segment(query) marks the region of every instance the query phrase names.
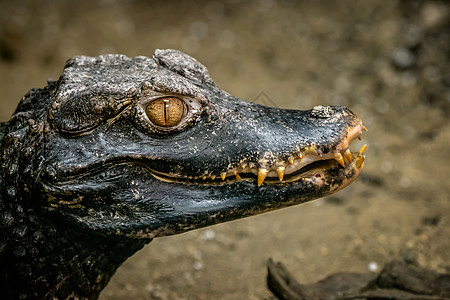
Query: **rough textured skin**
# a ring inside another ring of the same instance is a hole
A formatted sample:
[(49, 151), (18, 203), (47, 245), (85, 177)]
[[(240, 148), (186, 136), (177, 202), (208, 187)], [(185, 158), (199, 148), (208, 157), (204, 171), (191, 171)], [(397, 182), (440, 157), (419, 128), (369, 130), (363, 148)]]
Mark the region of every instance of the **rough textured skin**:
[[(178, 233), (312, 200), (343, 188), (359, 175), (364, 161), (363, 153), (356, 153), (342, 166), (332, 159), (337, 154), (343, 153), (354, 138), (361, 134), (362, 121), (346, 108), (320, 106), (308, 111), (281, 110), (244, 102), (219, 89), (209, 76), (206, 68), (194, 59), (176, 50), (157, 50), (152, 58), (138, 57), (131, 59), (122, 55), (108, 55), (97, 57), (77, 57), (68, 61), (59, 80), (42, 89), (33, 89), (23, 98), (8, 124), (0, 126), (2, 137), (0, 151), (1, 168), (0, 263), (0, 299), (28, 298), (51, 299), (80, 298), (95, 299), (120, 264), (154, 237)], [(181, 99), (186, 107), (182, 121), (170, 128), (154, 125), (144, 112), (151, 101), (169, 96)], [(281, 183), (275, 170), (281, 166), (287, 171)], [(265, 170), (266, 181), (255, 184), (260, 169)]]

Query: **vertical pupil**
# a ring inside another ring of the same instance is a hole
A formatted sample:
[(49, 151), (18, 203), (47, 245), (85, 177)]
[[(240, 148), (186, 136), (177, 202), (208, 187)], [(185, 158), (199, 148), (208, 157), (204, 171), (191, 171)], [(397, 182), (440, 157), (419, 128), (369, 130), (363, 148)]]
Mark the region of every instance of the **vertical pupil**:
[(177, 98), (173, 97), (168, 97), (164, 98), (157, 99), (149, 103), (146, 109), (146, 113), (151, 122), (157, 125), (165, 127), (171, 127), (177, 125), (182, 119), (185, 112), (185, 105), (183, 101)]
[(164, 103), (164, 119), (166, 124), (167, 122), (167, 112), (169, 108), (169, 104), (168, 104), (170, 100), (166, 99), (163, 99)]

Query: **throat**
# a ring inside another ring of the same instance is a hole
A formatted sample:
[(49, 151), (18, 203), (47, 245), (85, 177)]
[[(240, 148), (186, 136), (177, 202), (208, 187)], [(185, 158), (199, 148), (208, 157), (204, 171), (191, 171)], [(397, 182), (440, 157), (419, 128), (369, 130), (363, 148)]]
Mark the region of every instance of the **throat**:
[[(0, 253), (1, 266), (12, 272), (0, 275), (0, 299), (22, 298), (59, 299), (73, 298), (86, 299), (96, 299), (117, 269), (126, 259), (152, 240), (138, 240), (121, 237), (99, 235), (69, 228), (50, 226), (46, 220), (39, 224), (38, 218), (20, 218), (14, 217), (13, 223), (19, 222), (25, 226), (19, 227), (2, 228), (2, 230), (11, 230), (15, 238), (5, 241), (1, 241), (5, 247)], [(19, 233), (17, 229), (22, 227), (23, 231)], [(53, 227), (47, 231), (42, 229)], [(5, 236), (12, 237), (11, 233)]]
[[(149, 240), (139, 240), (120, 237), (113, 237), (97, 236), (81, 234), (76, 238), (77, 242), (76, 246), (71, 243), (69, 247), (75, 254), (64, 259), (70, 264), (65, 266), (59, 265), (64, 269), (64, 273), (60, 272), (53, 291), (58, 298), (64, 294), (69, 296), (82, 297), (97, 299), (98, 295), (102, 291), (118, 268), (124, 261), (144, 246)], [(64, 248), (63, 253), (68, 252)]]

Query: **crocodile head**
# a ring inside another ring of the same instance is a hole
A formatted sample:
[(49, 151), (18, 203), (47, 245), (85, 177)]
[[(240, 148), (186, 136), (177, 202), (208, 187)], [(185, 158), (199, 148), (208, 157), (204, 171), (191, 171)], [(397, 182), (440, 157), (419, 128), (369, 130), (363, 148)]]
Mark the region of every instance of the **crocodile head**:
[(360, 119), (348, 109), (340, 106), (318, 106), (306, 111), (271, 108), (240, 100), (219, 89), (211, 79), (206, 68), (193, 58), (176, 50), (157, 50), (152, 58), (142, 57), (130, 58), (120, 55), (108, 55), (97, 57), (77, 57), (68, 61), (60, 79), (54, 84), (51, 107), (48, 111), (39, 175), (37, 181), (44, 204), (50, 212), (71, 220), (86, 228), (109, 234), (148, 238), (178, 233), (313, 200), (342, 189), (358, 177), (364, 165), (364, 150), (351, 153), (348, 146), (365, 129)]

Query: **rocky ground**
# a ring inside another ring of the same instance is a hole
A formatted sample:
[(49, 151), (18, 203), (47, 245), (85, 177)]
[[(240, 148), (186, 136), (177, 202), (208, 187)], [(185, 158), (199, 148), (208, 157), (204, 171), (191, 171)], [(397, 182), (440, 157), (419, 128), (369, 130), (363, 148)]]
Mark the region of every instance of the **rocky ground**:
[(191, 54), (207, 66), (212, 76), (221, 88), (240, 98), (279, 107), (306, 109), (318, 104), (339, 104), (347, 106), (360, 116), (369, 130), (358, 145), (367, 144), (365, 171), (356, 183), (333, 196), (295, 207), (176, 236), (156, 239), (122, 266), (102, 294), (101, 299), (272, 299), (265, 286), (266, 262), (269, 257), (282, 261), (301, 283), (315, 281), (331, 273), (342, 271), (370, 272), (393, 258), (402, 258), (442, 272), (450, 272), (450, 166), (449, 162), (450, 144), (450, 6), (448, 1), (423, 1), (415, 0), (393, 1), (306, 1), (244, 0), (180, 2), (172, 1), (115, 1), (111, 0), (81, 1), (12, 1), (0, 0), (0, 121), (7, 121), (22, 95), (33, 87), (44, 87), (47, 78), (57, 78), (67, 58), (76, 55), (97, 55), (105, 53), (122, 53), (130, 56), (151, 55), (155, 48), (176, 48)]

